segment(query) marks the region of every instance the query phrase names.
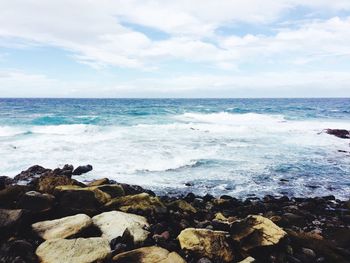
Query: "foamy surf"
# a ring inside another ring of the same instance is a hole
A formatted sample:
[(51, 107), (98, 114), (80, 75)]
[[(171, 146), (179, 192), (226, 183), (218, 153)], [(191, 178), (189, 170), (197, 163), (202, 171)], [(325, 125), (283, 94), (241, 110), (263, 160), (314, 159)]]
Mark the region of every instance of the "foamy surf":
[[(200, 194), (210, 193), (215, 195), (228, 194), (241, 197), (250, 194), (260, 196), (267, 194), (307, 195), (311, 196), (335, 194), (340, 198), (347, 198), (350, 188), (350, 179), (346, 176), (350, 173), (349, 150), (349, 142), (322, 132), (327, 128), (337, 128), (350, 129), (350, 122), (343, 118), (296, 118), (286, 114), (256, 113), (236, 113), (224, 111), (208, 112), (194, 111), (191, 104), (192, 111), (178, 112), (172, 109), (167, 113), (155, 114), (155, 108), (150, 109), (151, 114), (135, 114), (136, 109), (132, 110), (128, 108), (121, 113), (104, 115), (102, 106), (100, 119), (109, 120), (102, 123), (80, 123), (73, 113), (69, 111), (69, 115), (56, 120), (76, 120), (77, 123), (42, 124), (38, 125), (33, 124), (38, 117), (42, 119), (42, 115), (36, 115), (31, 123), (27, 120), (22, 124), (0, 126), (0, 174), (13, 176), (35, 163), (48, 167), (62, 166), (66, 163), (77, 165), (91, 163), (95, 170), (77, 178), (83, 180), (105, 177), (122, 182), (142, 185), (161, 193), (182, 193), (191, 191)], [(89, 114), (79, 112), (75, 115), (89, 118)], [(328, 114), (340, 114), (331, 110)], [(96, 118), (96, 108), (92, 115)], [(202, 110), (208, 108), (197, 106)]]

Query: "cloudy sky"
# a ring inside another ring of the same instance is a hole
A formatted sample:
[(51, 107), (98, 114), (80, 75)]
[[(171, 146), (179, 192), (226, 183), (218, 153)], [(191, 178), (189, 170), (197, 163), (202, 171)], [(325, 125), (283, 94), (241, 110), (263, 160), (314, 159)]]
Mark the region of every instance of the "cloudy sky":
[(350, 0), (175, 0), (0, 0), (0, 97), (287, 97), (350, 97)]

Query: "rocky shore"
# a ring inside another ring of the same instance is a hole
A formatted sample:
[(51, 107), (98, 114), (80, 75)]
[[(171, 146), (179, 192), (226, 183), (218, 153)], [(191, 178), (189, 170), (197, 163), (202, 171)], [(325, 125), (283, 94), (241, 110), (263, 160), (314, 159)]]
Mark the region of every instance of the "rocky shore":
[(53, 170), (37, 166), (31, 167), (14, 178), (0, 177), (0, 262), (22, 263), (43, 262), (50, 263), (63, 262), (68, 263), (111, 262), (174, 263), (189, 262), (194, 263), (229, 262), (266, 262), (277, 263), (281, 262), (298, 263), (326, 262), (335, 263), (350, 262), (350, 201), (341, 201), (332, 196), (309, 198), (295, 198), (266, 196), (262, 199), (252, 198), (241, 200), (228, 196), (214, 197), (209, 195), (203, 196), (188, 195), (175, 197), (157, 196), (151, 191), (138, 186), (120, 183), (105, 178), (91, 182), (82, 182), (72, 179), (72, 175), (77, 175), (90, 171), (92, 166), (82, 166), (75, 169), (70, 164)]

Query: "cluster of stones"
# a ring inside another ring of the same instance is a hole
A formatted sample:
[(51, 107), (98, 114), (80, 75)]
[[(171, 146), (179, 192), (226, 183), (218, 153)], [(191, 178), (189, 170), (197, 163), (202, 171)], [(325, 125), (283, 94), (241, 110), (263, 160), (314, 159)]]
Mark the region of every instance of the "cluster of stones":
[(60, 262), (73, 263), (105, 262), (176, 263), (189, 262), (193, 263), (238, 262), (244, 263), (255, 262), (288, 262), (292, 263), (305, 262), (350, 262), (350, 203), (338, 200), (331, 196), (320, 198), (295, 198), (266, 196), (263, 200), (253, 198), (243, 201), (227, 196), (215, 197), (208, 195), (201, 197), (190, 194), (181, 197), (157, 196), (151, 191), (138, 186), (117, 183), (106, 178), (84, 184), (72, 178), (73, 174), (77, 175), (89, 171), (93, 167), (81, 166), (74, 170), (70, 164), (60, 169), (51, 170), (38, 166), (33, 166), (12, 179), (4, 177), (0, 178), (0, 262), (35, 262), (56, 263)]

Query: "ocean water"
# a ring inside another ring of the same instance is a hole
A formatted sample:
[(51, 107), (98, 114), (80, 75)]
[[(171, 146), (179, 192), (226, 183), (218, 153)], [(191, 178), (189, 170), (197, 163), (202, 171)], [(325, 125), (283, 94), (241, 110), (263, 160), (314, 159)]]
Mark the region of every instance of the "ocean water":
[(327, 134), (322, 131), (327, 128), (350, 129), (350, 99), (0, 99), (0, 175), (13, 176), (32, 165), (37, 164), (50, 168), (61, 166), (67, 163), (75, 165), (92, 164), (95, 170), (76, 178), (82, 180), (106, 177), (121, 182), (137, 184), (150, 188), (160, 194), (183, 194), (189, 192), (200, 194), (210, 193), (216, 196), (227, 194), (238, 197), (261, 196), (267, 194), (297, 196), (315, 196), (332, 194), (341, 199), (350, 197), (350, 152), (350, 140), (342, 139)]

